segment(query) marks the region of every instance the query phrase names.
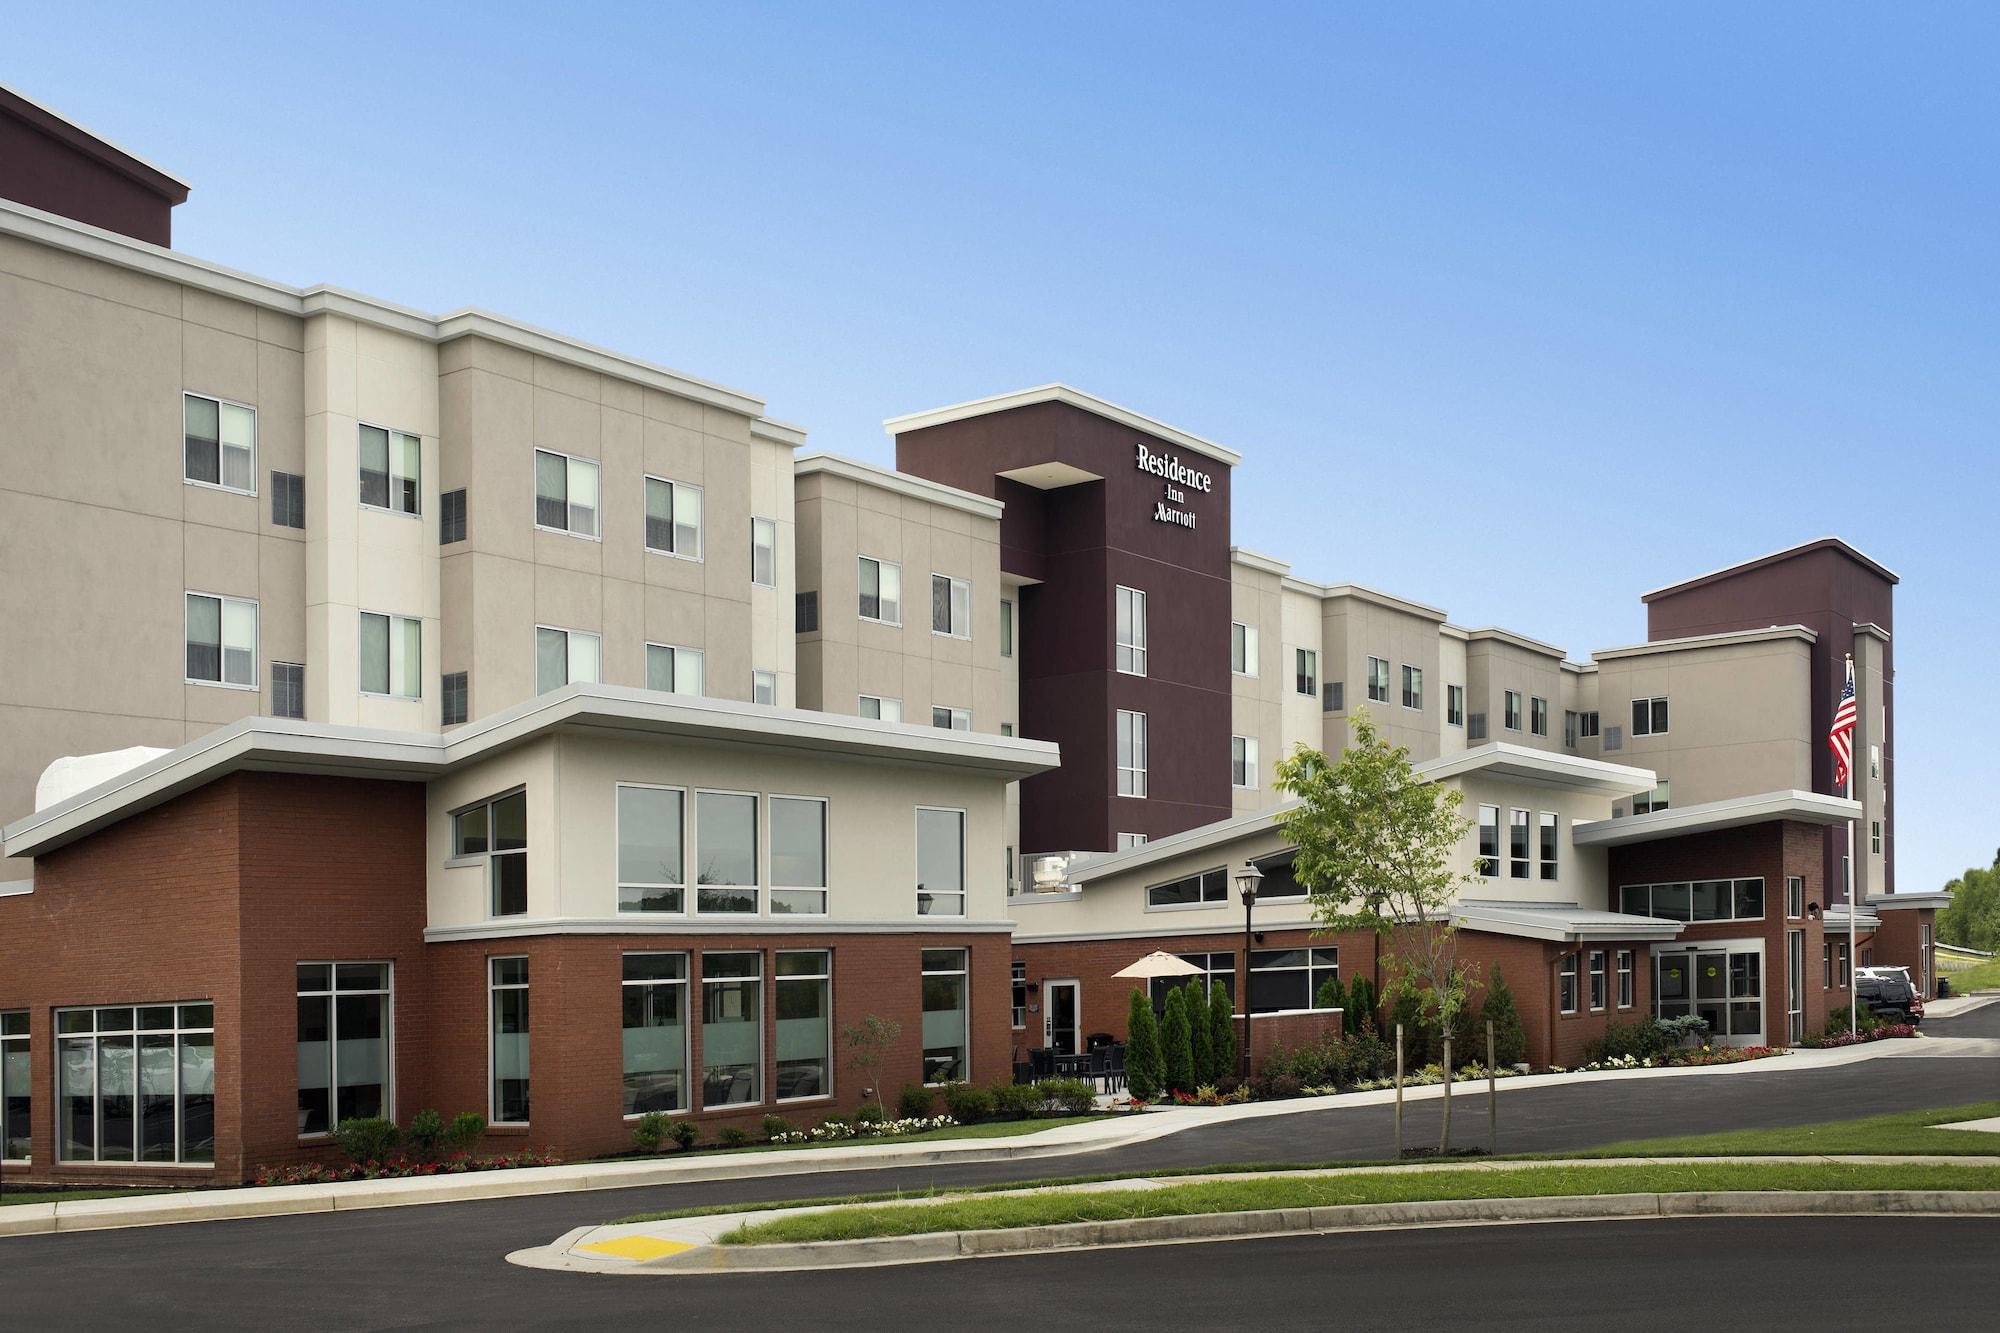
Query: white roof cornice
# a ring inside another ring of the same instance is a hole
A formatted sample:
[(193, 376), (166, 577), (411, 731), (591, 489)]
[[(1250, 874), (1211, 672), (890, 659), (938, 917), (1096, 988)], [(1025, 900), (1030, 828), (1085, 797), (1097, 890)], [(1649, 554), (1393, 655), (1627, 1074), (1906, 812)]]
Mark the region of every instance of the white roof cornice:
[(1768, 642), (1797, 641), (1810, 645), (1816, 641), (1816, 632), (1802, 625), (1794, 624), (1750, 630), (1734, 631), (1657, 641), (1593, 651), (1592, 658), (1598, 662), (1665, 653), (1735, 646)]
[(1781, 790), (1620, 818), (1576, 823), (1572, 828), (1572, 840), (1578, 845), (1615, 846), (1780, 820), (1826, 826), (1861, 816), (1860, 802), (1801, 790)]
[(1167, 443), (1233, 467), (1241, 462), (1240, 453), (1206, 439), (1059, 382), (889, 418), (884, 423), (886, 433), (893, 435), (1049, 402), (1061, 403), (1135, 429)]
[(1612, 796), (1629, 795), (1650, 790), (1657, 782), (1656, 774), (1651, 770), (1499, 742), (1491, 742), (1470, 750), (1417, 764), (1414, 771), (1421, 777), (1437, 782), (1477, 774), (1494, 776)]
[(840, 477), (861, 485), (961, 511), (978, 517), (998, 521), (1004, 512), (1004, 502), (928, 480), (841, 456), (825, 453), (816, 453), (798, 457), (794, 463), (795, 477), (824, 475)]

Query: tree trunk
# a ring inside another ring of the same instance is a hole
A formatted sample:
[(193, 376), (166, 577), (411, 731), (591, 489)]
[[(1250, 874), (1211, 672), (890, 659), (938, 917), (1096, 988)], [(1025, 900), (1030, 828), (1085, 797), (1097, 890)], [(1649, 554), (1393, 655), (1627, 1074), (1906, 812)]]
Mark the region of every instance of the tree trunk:
[(1444, 1082), (1440, 1154), (1448, 1153), (1451, 1128), (1451, 1099), (1453, 1068), (1451, 1035), (1447, 1029), (1443, 1038), (1443, 1066)]

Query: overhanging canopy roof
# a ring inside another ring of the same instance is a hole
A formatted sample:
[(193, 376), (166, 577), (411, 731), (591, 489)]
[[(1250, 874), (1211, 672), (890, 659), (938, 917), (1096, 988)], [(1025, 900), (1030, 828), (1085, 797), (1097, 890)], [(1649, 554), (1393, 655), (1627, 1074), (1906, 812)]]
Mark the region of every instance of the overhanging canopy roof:
[(1863, 809), (1859, 802), (1805, 791), (1787, 790), (1733, 798), (1622, 818), (1576, 823), (1571, 831), (1574, 843), (1585, 846), (1616, 846), (1780, 820), (1825, 826), (1860, 817)]
[(1650, 770), (1493, 741), (1469, 751), (1415, 765), (1415, 773), (1434, 782), (1474, 774), (1489, 775), (1615, 797), (1648, 791), (1657, 783), (1656, 775)]
[(1525, 902), (1460, 902), (1452, 907), (1453, 924), (1471, 930), (1558, 942), (1621, 941), (1660, 941), (1676, 939), (1685, 923), (1650, 916), (1584, 909), (1572, 904), (1544, 904)]

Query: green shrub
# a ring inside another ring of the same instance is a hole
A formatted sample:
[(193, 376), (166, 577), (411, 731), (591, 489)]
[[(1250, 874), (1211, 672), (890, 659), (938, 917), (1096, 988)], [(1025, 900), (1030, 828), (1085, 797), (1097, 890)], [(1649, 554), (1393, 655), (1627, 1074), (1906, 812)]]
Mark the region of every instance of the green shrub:
[(414, 1153), (421, 1161), (435, 1161), (440, 1155), (448, 1131), (439, 1113), (430, 1109), (420, 1111), (412, 1118), (406, 1134), (407, 1142)]
[(381, 1117), (354, 1117), (339, 1122), (334, 1131), (334, 1139), (341, 1152), (353, 1163), (377, 1162), (385, 1160), (397, 1148), (402, 1134), (392, 1121)]
[(669, 1117), (665, 1112), (654, 1111), (640, 1115), (632, 1130), (632, 1140), (637, 1147), (646, 1152), (657, 1152), (669, 1137)]
[(1688, 1014), (1654, 1020), (1657, 1027), (1668, 1037), (1670, 1045), (1679, 1045), (1686, 1041), (1696, 1044), (1706, 1043), (1710, 1034), (1710, 1026), (1700, 1015)]
[(1041, 1104), (1041, 1097), (1034, 1084), (996, 1083), (991, 1090), (994, 1100), (996, 1116), (1008, 1119), (1026, 1119), (1036, 1114)]
[(761, 1128), (766, 1139), (772, 1139), (782, 1135), (792, 1133), (795, 1127), (784, 1116), (769, 1114), (762, 1117)]
[(840, 1131), (850, 1129), (854, 1122), (849, 1117), (839, 1114), (831, 1114), (824, 1117), (821, 1123), (821, 1128), (830, 1131)]
[(1358, 1082), (1382, 1078), (1393, 1069), (1393, 1051), (1388, 1043), (1383, 1040), (1370, 1017), (1364, 1017), (1358, 1029), (1347, 1032), (1342, 1038), (1344, 1061), (1350, 1078)]
[(485, 1117), (478, 1112), (460, 1112), (453, 1118), (445, 1132), (445, 1144), (451, 1151), (471, 1153), (478, 1147), (485, 1133), (487, 1124)]
[(1191, 1091), (1195, 1085), (1191, 1032), (1183, 988), (1173, 986), (1167, 992), (1160, 1029), (1165, 1072), (1165, 1084), (1168, 1090)]
[(1644, 1059), (1660, 1057), (1677, 1044), (1677, 1039), (1651, 1019), (1628, 1023), (1611, 1022), (1607, 1025), (1603, 1037), (1588, 1044), (1585, 1049), (1585, 1063), (1613, 1059)]
[(1214, 1084), (1218, 1078), (1214, 1065), (1212, 1025), (1209, 1020), (1206, 988), (1201, 978), (1191, 978), (1181, 987), (1184, 1009), (1188, 1019), (1190, 1035), (1190, 1076), (1196, 1087)]
[[(1850, 1021), (1850, 1007), (1844, 1004), (1830, 1011), (1821, 1035), (1829, 1037), (1846, 1035), (1849, 1031)], [(1863, 1004), (1856, 1015), (1855, 1031), (1862, 1034), (1870, 1033), (1883, 1024), (1884, 1020)]]
[(898, 1117), (905, 1119), (927, 1118), (932, 1115), (936, 1095), (932, 1089), (916, 1083), (905, 1083), (898, 1096)]
[(1321, 1009), (1340, 1009), (1344, 1011), (1349, 1008), (1349, 993), (1336, 973), (1327, 977), (1321, 984), (1314, 1000), (1315, 1007)]
[(1238, 1080), (1239, 1053), (1233, 1008), (1224, 987), (1218, 983), (1211, 983), (1208, 1000), (1208, 1015), (1218, 1083), (1227, 1087)]
[(1347, 1011), (1342, 1021), (1347, 1030), (1358, 1030), (1365, 1022), (1380, 1030), (1380, 995), (1373, 981), (1364, 976), (1354, 978), (1347, 992)]
[(866, 1101), (857, 1108), (854, 1119), (857, 1124), (876, 1124), (887, 1120), (885, 1109), (881, 1103), (876, 1101)]
[(734, 1149), (746, 1146), (750, 1140), (750, 1134), (740, 1126), (730, 1125), (720, 1129), (718, 1136), (721, 1146)]
[(1153, 1101), (1164, 1091), (1165, 1075), (1159, 1028), (1145, 989), (1136, 988), (1131, 991), (1125, 1064), (1128, 1089), (1132, 1097), (1140, 1101)]
[(996, 1099), (994, 1093), (969, 1083), (953, 1083), (944, 1089), (944, 1098), (947, 1111), (952, 1118), (962, 1124), (969, 1124), (993, 1118), (996, 1108)]
[(1048, 1117), (1087, 1114), (1095, 1109), (1095, 1088), (1089, 1080), (1075, 1078), (1050, 1078), (1039, 1081), (1032, 1086), (1038, 1102), (1035, 1114)]
[(1431, 1063), (1432, 1057), (1432, 1034), (1422, 1019), (1422, 1008), (1420, 996), (1414, 987), (1399, 989), (1391, 1010), (1390, 1023), (1384, 1034), (1391, 1041), (1392, 1052), (1397, 1024), (1403, 1028), (1403, 1050), (1406, 1069)]
[(683, 1151), (691, 1149), (699, 1139), (699, 1132), (695, 1124), (687, 1120), (673, 1120), (667, 1129), (668, 1136)]
[[(1495, 1034), (1495, 1062), (1503, 1068), (1525, 1061), (1527, 1057), (1526, 1035), (1515, 1000), (1496, 963), (1490, 973), (1481, 1019), (1493, 1023)], [(1479, 1057), (1484, 1058), (1483, 1021), (1478, 1031)]]

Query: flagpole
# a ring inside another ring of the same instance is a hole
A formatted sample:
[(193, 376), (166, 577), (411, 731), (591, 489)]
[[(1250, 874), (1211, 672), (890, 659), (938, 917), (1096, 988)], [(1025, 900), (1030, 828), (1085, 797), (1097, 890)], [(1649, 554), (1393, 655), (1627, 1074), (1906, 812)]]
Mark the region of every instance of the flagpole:
[[(1850, 1035), (1858, 1037), (1858, 981), (1857, 914), (1858, 866), (1855, 859), (1855, 820), (1851, 812), (1846, 824), (1846, 881), (1849, 945)], [(1846, 797), (1851, 802), (1854, 797), (1854, 772), (1856, 767), (1851, 753), (1846, 768)], [(1847, 682), (1853, 681), (1853, 661), (1851, 653), (1846, 656)]]

